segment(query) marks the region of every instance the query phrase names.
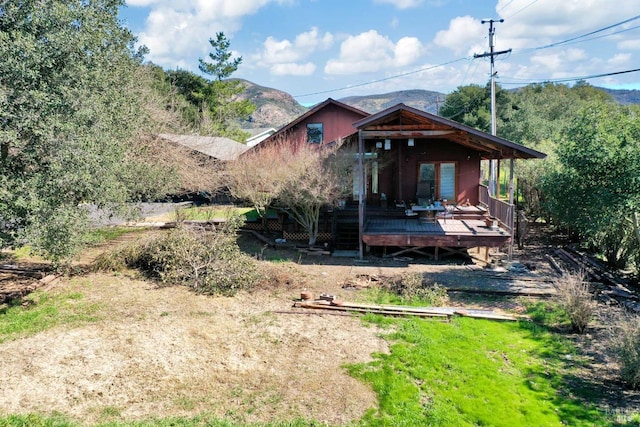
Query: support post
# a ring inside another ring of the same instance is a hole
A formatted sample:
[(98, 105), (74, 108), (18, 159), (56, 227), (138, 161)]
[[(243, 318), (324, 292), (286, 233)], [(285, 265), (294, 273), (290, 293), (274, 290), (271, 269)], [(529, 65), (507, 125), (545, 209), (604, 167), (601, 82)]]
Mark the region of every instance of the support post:
[(517, 215), (517, 209), (515, 204), (514, 195), (514, 175), (515, 161), (513, 157), (510, 160), (510, 166), (509, 189), (509, 202), (512, 207), (512, 212), (509, 219), (510, 223), (510, 233), (511, 235), (508, 252), (508, 260), (512, 262), (513, 253), (513, 249), (515, 233), (515, 215)]
[(358, 132), (358, 163), (359, 183), (358, 208), (358, 215), (359, 247), (359, 258), (362, 260), (364, 256), (363, 240), (364, 222), (364, 194), (365, 189), (364, 162), (364, 142), (361, 129)]

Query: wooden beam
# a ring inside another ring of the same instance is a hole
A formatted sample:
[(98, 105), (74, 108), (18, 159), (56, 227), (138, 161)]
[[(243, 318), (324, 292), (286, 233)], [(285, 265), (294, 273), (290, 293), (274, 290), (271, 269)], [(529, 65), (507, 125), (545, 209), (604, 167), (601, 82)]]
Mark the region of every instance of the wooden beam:
[(368, 139), (375, 138), (414, 138), (437, 137), (454, 134), (456, 132), (452, 130), (373, 130), (369, 131), (360, 131), (363, 137)]

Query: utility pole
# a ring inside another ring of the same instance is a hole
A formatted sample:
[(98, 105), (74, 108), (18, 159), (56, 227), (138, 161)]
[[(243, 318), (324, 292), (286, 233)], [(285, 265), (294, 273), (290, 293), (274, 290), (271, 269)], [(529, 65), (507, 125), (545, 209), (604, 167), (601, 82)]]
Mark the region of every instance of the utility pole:
[[(489, 23), (489, 51), (481, 54), (474, 54), (474, 58), (490, 57), (491, 98), (491, 134), (495, 136), (497, 132), (496, 123), (495, 88), (495, 75), (497, 74), (494, 70), (494, 58), (499, 55), (505, 54), (511, 52), (511, 49), (495, 52), (495, 32), (494, 23), (500, 23), (504, 22), (504, 19), (482, 19), (481, 24)], [(495, 159), (490, 159), (490, 166), (489, 189), (491, 195), (497, 195), (497, 163)]]

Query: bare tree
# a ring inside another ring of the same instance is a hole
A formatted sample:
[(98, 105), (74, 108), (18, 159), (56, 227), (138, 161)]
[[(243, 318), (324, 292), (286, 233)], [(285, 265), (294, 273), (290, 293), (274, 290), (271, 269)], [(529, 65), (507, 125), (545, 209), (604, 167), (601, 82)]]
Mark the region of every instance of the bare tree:
[(285, 179), (278, 195), (277, 200), (278, 206), (289, 213), (292, 217), (309, 235), (309, 245), (315, 245), (319, 232), (319, 221), (320, 213), (323, 207), (334, 204), (345, 195), (345, 189), (339, 172), (341, 168), (337, 166), (342, 158), (337, 152), (337, 147), (319, 147), (307, 144), (301, 144), (297, 146), (285, 146), (282, 151), (283, 167), (286, 171)]
[(350, 153), (341, 154), (338, 150), (339, 143), (330, 147), (314, 145), (290, 139), (284, 138), (245, 154), (228, 169), (228, 185), (233, 196), (249, 200), (263, 218), (268, 208), (272, 206), (289, 214), (309, 235), (309, 245), (315, 245), (319, 232), (319, 219), (322, 208), (336, 203), (351, 187), (345, 184), (349, 179), (353, 161)]

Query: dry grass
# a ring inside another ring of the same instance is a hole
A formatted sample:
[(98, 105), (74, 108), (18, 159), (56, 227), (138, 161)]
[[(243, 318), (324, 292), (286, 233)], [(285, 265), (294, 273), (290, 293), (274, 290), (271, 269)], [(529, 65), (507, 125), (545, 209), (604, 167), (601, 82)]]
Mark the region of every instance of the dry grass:
[(186, 415), (207, 411), (241, 421), (285, 420), (300, 417), (334, 423), (342, 423), (358, 418), (376, 403), (375, 395), (367, 386), (348, 376), (341, 366), (346, 363), (369, 360), (372, 351), (386, 351), (386, 345), (374, 328), (365, 328), (357, 318), (290, 314), (291, 301), (300, 291), (260, 291), (231, 298), (196, 295), (185, 288), (156, 288), (147, 282), (124, 276), (92, 274), (84, 278), (63, 282), (51, 292), (81, 292), (84, 296), (82, 303), (99, 305), (102, 309), (98, 317), (104, 319), (90, 325), (68, 330), (63, 327), (0, 345), (4, 376), (0, 397), (0, 411), (10, 413), (43, 412), (58, 411), (87, 421), (97, 421), (102, 408), (113, 407), (126, 419)]

